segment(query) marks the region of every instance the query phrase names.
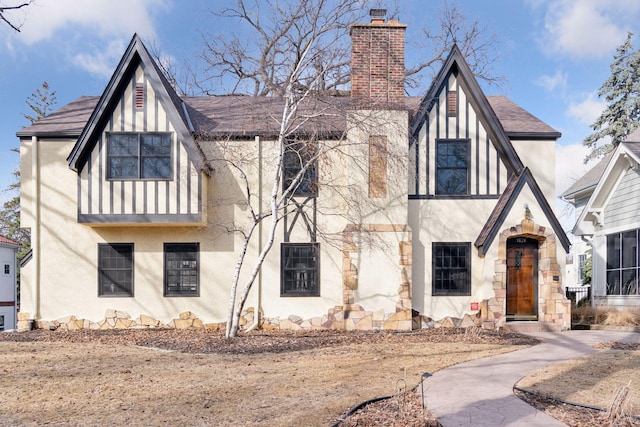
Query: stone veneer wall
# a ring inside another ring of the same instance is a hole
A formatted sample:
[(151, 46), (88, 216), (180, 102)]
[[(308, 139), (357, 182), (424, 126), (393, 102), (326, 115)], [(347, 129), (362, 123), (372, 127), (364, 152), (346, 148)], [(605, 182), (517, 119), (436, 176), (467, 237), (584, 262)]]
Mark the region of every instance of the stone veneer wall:
[(493, 283), (494, 297), (484, 302), (481, 311), (481, 316), (484, 320), (494, 324), (505, 321), (507, 273), (507, 239), (515, 237), (526, 237), (535, 239), (540, 242), (538, 252), (538, 321), (551, 322), (562, 328), (570, 326), (571, 312), (571, 302), (565, 297), (560, 281), (554, 281), (554, 276), (562, 277), (559, 264), (557, 262), (557, 243), (555, 234), (544, 227), (536, 224), (532, 220), (524, 218), (519, 225), (503, 230), (499, 237), (498, 257), (495, 262), (495, 273)]

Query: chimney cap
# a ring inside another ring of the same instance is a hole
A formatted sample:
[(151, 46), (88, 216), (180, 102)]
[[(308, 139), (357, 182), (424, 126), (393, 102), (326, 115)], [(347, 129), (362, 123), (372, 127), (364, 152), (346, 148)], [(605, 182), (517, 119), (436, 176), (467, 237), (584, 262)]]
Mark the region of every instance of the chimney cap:
[(381, 20), (384, 22), (386, 15), (387, 10), (385, 9), (370, 9), (369, 14), (372, 20)]

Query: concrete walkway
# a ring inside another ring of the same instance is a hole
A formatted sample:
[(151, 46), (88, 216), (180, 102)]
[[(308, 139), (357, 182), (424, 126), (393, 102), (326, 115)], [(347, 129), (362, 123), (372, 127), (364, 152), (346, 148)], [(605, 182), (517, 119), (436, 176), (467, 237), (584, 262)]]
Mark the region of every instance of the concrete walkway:
[(592, 346), (599, 342), (611, 341), (630, 342), (640, 342), (640, 333), (603, 331), (568, 331), (559, 333), (543, 332), (529, 333), (544, 341), (540, 345), (510, 353), (466, 362), (437, 372), (423, 382), (426, 406), (438, 419), (444, 427), (473, 426), (565, 426), (561, 422), (535, 409), (514, 396), (512, 389), (515, 383), (529, 373), (547, 366), (595, 352)]

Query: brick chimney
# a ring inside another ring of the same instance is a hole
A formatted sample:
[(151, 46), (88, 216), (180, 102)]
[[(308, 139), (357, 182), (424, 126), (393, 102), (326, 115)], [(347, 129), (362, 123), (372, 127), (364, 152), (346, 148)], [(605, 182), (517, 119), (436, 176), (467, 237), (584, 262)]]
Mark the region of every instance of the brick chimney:
[(386, 9), (370, 9), (371, 24), (355, 24), (351, 26), (352, 49), (351, 66), (351, 97), (357, 107), (369, 109), (404, 109), (404, 57), (406, 25), (402, 24), (395, 20), (385, 21)]

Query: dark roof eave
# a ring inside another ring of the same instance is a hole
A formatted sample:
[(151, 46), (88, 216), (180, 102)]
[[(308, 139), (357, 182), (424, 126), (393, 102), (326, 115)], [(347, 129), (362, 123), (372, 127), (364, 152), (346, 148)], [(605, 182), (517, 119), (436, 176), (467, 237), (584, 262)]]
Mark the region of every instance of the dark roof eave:
[(545, 140), (552, 139), (557, 140), (563, 135), (559, 132), (506, 132), (508, 137), (513, 140)]
[[(237, 132), (214, 132), (200, 133), (196, 132), (194, 135), (195, 140), (204, 141), (211, 139), (217, 139), (226, 138), (234, 140), (240, 140), (250, 138), (258, 137), (266, 139), (278, 139), (279, 133), (270, 131), (241, 131)], [(335, 131), (305, 132), (296, 132), (295, 135), (320, 135), (324, 139), (338, 140), (343, 138), (346, 131), (336, 130)]]
[(17, 132), (16, 136), (20, 138), (25, 137), (33, 137), (33, 136), (37, 137), (58, 138), (73, 138), (77, 139), (81, 133), (80, 131), (44, 131), (40, 132), (36, 131), (37, 132)]

